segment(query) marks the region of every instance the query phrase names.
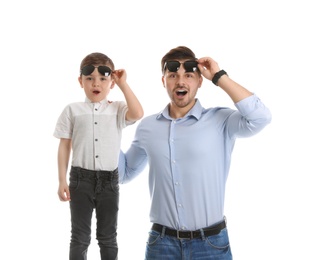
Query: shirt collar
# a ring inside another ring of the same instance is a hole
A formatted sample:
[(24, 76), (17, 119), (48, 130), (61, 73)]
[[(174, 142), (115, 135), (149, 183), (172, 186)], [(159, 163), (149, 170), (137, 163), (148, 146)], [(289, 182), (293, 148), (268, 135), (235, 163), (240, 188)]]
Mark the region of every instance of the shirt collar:
[[(195, 104), (192, 108), (191, 108), (189, 112), (184, 116), (184, 118), (189, 117), (195, 117), (198, 121), (201, 116), (203, 109), (203, 108), (199, 100), (197, 98)], [(165, 117), (166, 119), (173, 120), (169, 114), (169, 104), (168, 104), (163, 111), (158, 114), (157, 119), (160, 119), (161, 117)]]
[[(97, 103), (98, 103), (102, 105), (103, 104), (104, 104), (108, 103), (107, 98), (104, 99), (98, 102), (94, 102)], [(86, 97), (85, 100), (86, 103), (95, 103), (93, 102), (89, 99)]]

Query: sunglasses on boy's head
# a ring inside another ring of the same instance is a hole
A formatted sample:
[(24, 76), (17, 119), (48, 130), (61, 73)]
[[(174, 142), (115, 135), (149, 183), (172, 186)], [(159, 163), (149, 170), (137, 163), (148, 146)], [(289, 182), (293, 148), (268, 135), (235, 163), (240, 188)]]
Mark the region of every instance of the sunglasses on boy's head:
[(109, 67), (105, 66), (100, 66), (88, 65), (84, 67), (81, 70), (81, 74), (85, 75), (86, 76), (90, 75), (95, 69), (96, 67), (98, 70), (98, 72), (104, 76), (108, 76), (111, 75), (112, 71)]
[(198, 66), (198, 62), (194, 60), (188, 60), (182, 63), (178, 61), (167, 61), (164, 66), (164, 72), (166, 68), (171, 72), (177, 72), (182, 64), (186, 72), (194, 72), (198, 69), (197, 64)]

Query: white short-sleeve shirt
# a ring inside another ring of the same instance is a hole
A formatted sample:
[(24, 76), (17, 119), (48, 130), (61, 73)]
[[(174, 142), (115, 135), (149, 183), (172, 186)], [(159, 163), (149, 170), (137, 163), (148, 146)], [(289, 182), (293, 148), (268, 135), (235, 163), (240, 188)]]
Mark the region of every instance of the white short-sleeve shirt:
[(57, 138), (72, 139), (72, 166), (79, 167), (91, 170), (105, 170), (110, 171), (117, 168), (121, 143), (122, 129), (135, 122), (126, 122), (125, 117), (128, 107), (124, 101), (116, 101), (112, 102), (105, 100), (97, 103), (93, 103), (86, 98), (85, 102), (78, 102), (67, 105), (59, 117), (55, 128), (54, 135)]

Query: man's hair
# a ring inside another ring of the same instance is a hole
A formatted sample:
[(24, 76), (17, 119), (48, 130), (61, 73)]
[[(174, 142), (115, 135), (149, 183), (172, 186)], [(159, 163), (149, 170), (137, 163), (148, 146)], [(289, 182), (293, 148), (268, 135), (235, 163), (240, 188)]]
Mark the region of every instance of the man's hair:
[(171, 49), (168, 53), (164, 55), (161, 61), (161, 69), (163, 73), (164, 71), (164, 66), (167, 61), (174, 60), (183, 60), (187, 59), (192, 60), (197, 60), (193, 51), (187, 47), (183, 46), (178, 46), (178, 47)]
[(106, 55), (102, 53), (96, 52), (95, 52), (86, 56), (82, 61), (80, 65), (80, 70), (81, 72), (82, 68), (88, 65), (106, 65), (110, 67), (113, 71), (115, 69), (113, 61)]

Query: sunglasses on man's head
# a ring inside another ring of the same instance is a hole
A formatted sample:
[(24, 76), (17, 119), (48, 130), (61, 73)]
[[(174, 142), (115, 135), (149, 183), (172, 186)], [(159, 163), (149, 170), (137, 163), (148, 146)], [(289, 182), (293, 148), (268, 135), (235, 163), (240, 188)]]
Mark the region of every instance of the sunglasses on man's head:
[(164, 72), (166, 68), (171, 72), (177, 72), (182, 64), (186, 72), (194, 72), (198, 69), (197, 64), (198, 66), (198, 62), (194, 60), (188, 60), (182, 63), (178, 61), (167, 61), (164, 66)]
[(81, 70), (81, 74), (85, 75), (86, 76), (90, 75), (95, 69), (96, 67), (98, 70), (98, 72), (104, 76), (108, 76), (111, 75), (112, 71), (109, 67), (105, 66), (100, 66), (88, 65), (84, 67)]

